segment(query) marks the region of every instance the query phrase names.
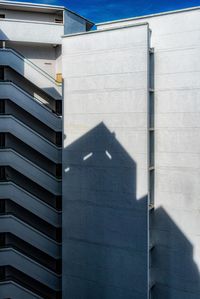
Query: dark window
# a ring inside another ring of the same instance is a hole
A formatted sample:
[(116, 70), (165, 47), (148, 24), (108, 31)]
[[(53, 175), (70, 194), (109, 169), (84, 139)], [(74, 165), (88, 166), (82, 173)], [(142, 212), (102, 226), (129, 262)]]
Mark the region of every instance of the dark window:
[(4, 68), (2, 67), (0, 67), (0, 80), (4, 80)]
[(5, 146), (5, 133), (0, 133), (0, 148), (4, 148)]
[(56, 103), (56, 113), (60, 115), (62, 114), (62, 101), (61, 100), (57, 100)]
[(5, 14), (0, 14), (0, 18), (5, 18)]
[(5, 173), (5, 167), (1, 166), (0, 167), (0, 181), (5, 181), (5, 176), (6, 178)]
[(61, 23), (62, 25), (63, 21), (62, 19), (61, 19), (55, 18), (55, 23)]
[(56, 143), (58, 146), (62, 146), (62, 132), (56, 132)]
[(6, 100), (2, 99), (0, 101), (0, 114), (5, 114), (5, 101)]
[(61, 177), (62, 179), (62, 164), (57, 164), (56, 167), (56, 177), (60, 179)]
[(62, 196), (56, 196), (56, 209), (60, 211), (61, 209), (62, 211)]

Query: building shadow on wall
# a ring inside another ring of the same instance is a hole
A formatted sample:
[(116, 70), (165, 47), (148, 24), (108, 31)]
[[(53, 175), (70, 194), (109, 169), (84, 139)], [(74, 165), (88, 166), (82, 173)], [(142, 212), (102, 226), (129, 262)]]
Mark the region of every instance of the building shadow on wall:
[[(147, 282), (147, 240), (148, 236), (147, 227), (147, 219), (148, 209), (147, 196), (138, 199), (136, 195), (137, 178), (136, 163), (117, 140), (114, 134), (110, 132), (104, 124), (101, 123), (64, 149), (63, 158), (64, 173), (63, 178), (63, 297), (70, 299), (147, 299)], [(173, 274), (171, 272), (179, 271), (183, 266), (191, 272), (193, 281), (199, 281), (199, 274), (193, 259), (193, 247), (161, 207), (153, 217), (152, 228), (155, 245), (152, 251), (153, 275), (157, 281), (152, 293), (154, 299), (166, 299), (177, 298), (183, 299), (183, 297), (172, 297), (166, 286), (171, 283)], [(184, 262), (179, 259), (180, 251), (169, 252), (167, 245), (168, 235), (162, 228), (162, 223), (176, 236), (174, 242), (179, 239), (179, 244), (175, 247), (185, 254)], [(170, 277), (165, 276), (170, 272)]]
[(154, 278), (155, 284), (151, 291), (152, 299), (200, 299), (200, 275), (198, 267), (194, 260), (194, 248), (192, 244), (181, 229), (176, 224), (162, 206), (154, 210), (151, 219), (151, 230), (152, 240), (154, 247), (151, 253), (151, 259), (152, 275)]

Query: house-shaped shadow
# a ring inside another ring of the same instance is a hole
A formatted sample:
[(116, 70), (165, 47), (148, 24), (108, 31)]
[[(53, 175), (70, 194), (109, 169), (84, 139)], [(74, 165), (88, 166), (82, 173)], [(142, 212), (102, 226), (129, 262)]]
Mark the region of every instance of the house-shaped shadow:
[[(66, 298), (75, 299), (146, 299), (148, 291), (147, 281), (148, 263), (148, 229), (147, 219), (148, 211), (147, 196), (137, 199), (137, 167), (136, 163), (119, 142), (113, 133), (103, 123), (101, 123), (65, 148), (63, 152), (63, 166), (64, 170), (63, 177), (63, 293)], [(164, 210), (160, 208), (153, 218), (152, 228), (155, 247), (152, 252), (154, 265), (153, 270), (153, 275), (158, 281), (152, 293), (154, 299), (166, 299), (171, 297), (161, 296), (170, 293), (163, 288), (166, 283), (166, 278), (162, 281), (166, 270), (161, 271), (162, 266), (161, 261), (165, 260), (166, 251), (161, 250), (162, 246), (156, 237), (159, 233), (159, 214)], [(185, 238), (183, 244), (189, 248), (187, 262), (189, 268), (196, 269), (192, 257), (192, 246), (169, 217), (164, 213), (163, 221), (172, 227), (181, 240)], [(194, 275), (197, 281), (197, 271), (193, 270)], [(156, 256), (158, 256), (158, 262), (156, 262)], [(169, 268), (170, 260), (167, 266)], [(173, 297), (179, 299), (183, 298)]]
[(70, 298), (98, 299), (127, 298), (146, 298), (147, 284), (147, 198), (136, 199), (136, 164), (110, 131), (102, 123), (64, 149), (63, 158), (64, 175), (63, 184), (63, 280), (63, 288)]

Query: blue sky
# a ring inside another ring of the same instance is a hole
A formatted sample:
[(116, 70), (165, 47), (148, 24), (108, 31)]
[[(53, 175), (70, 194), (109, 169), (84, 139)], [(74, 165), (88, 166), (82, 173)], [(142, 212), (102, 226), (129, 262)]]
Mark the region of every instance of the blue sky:
[(58, 5), (63, 5), (70, 9), (95, 22), (95, 23), (118, 19), (131, 17), (160, 12), (179, 9), (184, 8), (200, 5), (200, 0), (109, 0), (47, 0), (18, 0), (20, 1), (36, 3), (40, 3)]

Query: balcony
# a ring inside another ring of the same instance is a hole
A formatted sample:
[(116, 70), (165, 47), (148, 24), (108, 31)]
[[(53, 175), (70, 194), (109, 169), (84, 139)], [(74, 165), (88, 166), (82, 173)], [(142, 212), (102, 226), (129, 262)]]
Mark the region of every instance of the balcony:
[(0, 40), (11, 40), (17, 42), (33, 42), (38, 43), (57, 44), (61, 44), (61, 36), (64, 35), (64, 25), (61, 23), (34, 21), (25, 20), (9, 19), (0, 19)]

